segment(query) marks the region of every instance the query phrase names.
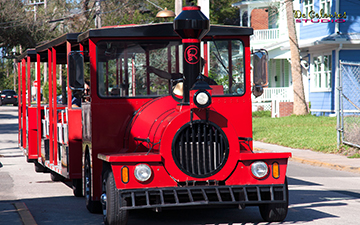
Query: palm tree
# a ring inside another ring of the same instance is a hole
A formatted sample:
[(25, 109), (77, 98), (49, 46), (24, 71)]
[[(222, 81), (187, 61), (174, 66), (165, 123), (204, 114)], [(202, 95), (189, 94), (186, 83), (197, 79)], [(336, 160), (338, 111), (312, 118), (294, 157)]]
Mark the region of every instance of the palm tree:
[(294, 98), (293, 113), (296, 115), (304, 115), (308, 114), (308, 109), (305, 97), (303, 82), (301, 71), (300, 56), (295, 27), (294, 21), (293, 10), (293, 0), (286, 0), (285, 2), (286, 6), (286, 10), (288, 30), (290, 46), (291, 58), (291, 69), (293, 84)]

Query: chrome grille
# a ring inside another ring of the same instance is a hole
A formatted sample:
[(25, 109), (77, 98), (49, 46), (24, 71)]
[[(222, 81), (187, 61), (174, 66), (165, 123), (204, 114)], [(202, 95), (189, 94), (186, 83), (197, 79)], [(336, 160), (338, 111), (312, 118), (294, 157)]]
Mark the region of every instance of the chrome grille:
[(194, 177), (207, 177), (213, 175), (224, 165), (228, 155), (228, 141), (223, 131), (214, 123), (203, 121), (194, 121), (194, 122), (186, 124), (179, 130), (175, 136), (172, 149), (174, 160), (180, 169), (187, 174)]

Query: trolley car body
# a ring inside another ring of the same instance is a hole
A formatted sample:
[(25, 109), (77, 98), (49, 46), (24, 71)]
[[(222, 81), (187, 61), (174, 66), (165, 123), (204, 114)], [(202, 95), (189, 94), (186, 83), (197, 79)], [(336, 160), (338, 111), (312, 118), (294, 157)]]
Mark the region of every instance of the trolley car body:
[[(269, 221), (282, 220), (286, 217), (288, 199), (286, 177), (287, 161), (291, 153), (254, 153), (252, 143), (252, 129), (250, 53), (250, 42), (251, 28), (211, 25), (209, 31), (202, 34), (200, 29), (180, 30), (174, 31), (173, 22), (159, 24), (119, 26), (92, 30), (79, 34), (67, 34), (23, 54), (19, 59), (19, 144), (30, 161), (34, 161), (38, 172), (51, 172), (53, 179), (68, 179), (74, 181), (74, 192), (76, 196), (85, 195), (87, 208), (93, 213), (103, 208), (105, 223), (125, 224), (128, 211), (133, 209), (209, 205), (259, 205), (264, 219)], [(30, 68), (30, 62), (37, 61), (37, 82), (44, 69), (39, 66), (44, 62), (48, 62), (49, 80), (49, 104), (40, 105), (40, 85), (38, 81), (36, 105), (26, 104), (25, 93), (30, 91), (31, 76), (25, 72)], [(67, 104), (58, 104), (56, 90), (58, 64), (67, 65)], [(84, 78), (81, 69), (83, 65), (90, 75), (90, 94), (79, 108), (71, 105), (72, 93), (81, 91)], [(154, 74), (154, 67), (181, 79), (168, 79)], [(190, 17), (200, 12), (198, 7), (187, 7)], [(283, 211), (280, 218), (270, 214), (279, 208)], [(195, 76), (189, 72), (187, 67), (196, 67)], [(197, 32), (204, 36), (197, 39), (191, 36)], [(179, 33), (190, 35), (191, 39), (179, 37)], [(200, 57), (204, 59), (204, 71), (200, 67)], [(209, 83), (207, 77), (215, 78)], [(184, 87), (179, 89), (180, 82)]]

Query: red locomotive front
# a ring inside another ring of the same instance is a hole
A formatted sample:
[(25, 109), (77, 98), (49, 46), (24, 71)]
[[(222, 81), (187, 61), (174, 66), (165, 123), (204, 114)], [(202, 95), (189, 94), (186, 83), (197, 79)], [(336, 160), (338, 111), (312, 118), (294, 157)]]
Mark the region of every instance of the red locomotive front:
[[(101, 199), (105, 222), (109, 224), (125, 224), (129, 210), (145, 208), (159, 208), (184, 206), (231, 205), (243, 207), (247, 205), (259, 205), (262, 217), (268, 221), (281, 221), (286, 217), (288, 205), (286, 170), (289, 153), (253, 153), (252, 148), (252, 122), (249, 36), (253, 33), (251, 28), (223, 26), (210, 26), (207, 18), (203, 15), (198, 7), (185, 7), (180, 15), (171, 23), (110, 28), (89, 31), (79, 35), (78, 40), (84, 47), (84, 52), (88, 52), (90, 65), (91, 102), (83, 104), (83, 143), (85, 186), (88, 210), (95, 212)], [(266, 55), (258, 52), (254, 57), (254, 69), (253, 88), (258, 94), (266, 84)]]
[[(83, 33), (66, 34), (26, 52), (19, 59), (19, 145), (24, 151), (29, 162), (34, 162), (36, 172), (50, 172), (53, 180), (72, 180), (75, 196), (85, 195), (86, 206), (90, 212), (103, 211), (105, 224), (126, 224), (129, 211), (144, 208), (160, 209), (170, 207), (199, 206), (258, 206), (264, 221), (280, 221), (285, 219), (288, 207), (288, 192), (286, 178), (287, 161), (291, 153), (254, 153), (252, 142), (252, 123), (251, 92), (256, 96), (261, 95), (263, 87), (267, 85), (267, 55), (257, 51), (253, 55), (253, 66), (251, 71), (250, 36), (253, 32), (252, 28), (232, 26), (209, 25), (209, 21), (201, 12), (199, 7), (187, 6), (172, 23), (120, 26), (89, 30)], [(26, 90), (31, 93), (30, 66), (37, 61), (37, 78), (36, 105), (25, 99)], [(64, 64), (68, 68), (67, 81), (62, 87), (62, 102), (57, 100), (57, 71), (62, 71), (57, 64)], [(40, 74), (45, 69), (49, 70), (48, 103), (41, 105)], [(49, 66), (40, 66), (45, 61)]]

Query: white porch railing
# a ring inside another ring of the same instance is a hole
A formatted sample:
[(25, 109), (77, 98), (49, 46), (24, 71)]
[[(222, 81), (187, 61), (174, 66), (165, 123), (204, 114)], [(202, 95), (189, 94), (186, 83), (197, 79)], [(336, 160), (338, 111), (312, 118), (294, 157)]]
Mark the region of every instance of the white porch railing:
[(259, 40), (261, 41), (270, 40), (274, 40), (279, 39), (279, 33), (280, 33), (278, 28), (276, 29), (270, 29), (254, 30), (254, 33), (250, 38), (251, 41), (255, 41)]
[(268, 102), (274, 100), (287, 102), (288, 101), (293, 101), (293, 88), (291, 87), (284, 87), (280, 88), (264, 88), (264, 91), (262, 95), (256, 98), (253, 94), (252, 97), (252, 101), (255, 102)]

